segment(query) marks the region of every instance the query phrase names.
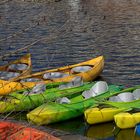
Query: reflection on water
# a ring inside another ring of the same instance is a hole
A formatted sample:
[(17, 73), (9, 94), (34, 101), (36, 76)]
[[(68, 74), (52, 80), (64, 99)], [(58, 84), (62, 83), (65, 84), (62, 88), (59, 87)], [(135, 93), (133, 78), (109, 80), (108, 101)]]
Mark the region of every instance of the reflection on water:
[(88, 126), (87, 126), (82, 118), (75, 118), (77, 119), (73, 119), (68, 121), (63, 122), (50, 125), (49, 126), (49, 127), (54, 128), (56, 128), (63, 131), (67, 131), (73, 133), (79, 134), (83, 135), (85, 132)]
[(136, 134), (135, 136), (135, 132), (134, 129), (124, 129), (126, 130), (121, 130), (116, 137), (116, 140), (126, 140), (124, 139), (129, 140), (140, 140), (140, 136), (139, 138)]
[[(138, 85), (140, 82), (140, 51), (139, 47), (140, 41), (140, 1), (138, 0), (93, 0), (62, 0), (59, 2), (47, 2), (42, 0), (39, 2), (26, 0), (22, 1), (16, 0), (11, 0), (0, 5), (0, 55), (14, 51), (39, 39), (46, 37), (46, 40), (40, 41), (32, 46), (30, 49), (18, 53), (18, 57), (29, 51), (32, 55), (33, 67), (33, 72), (53, 68), (76, 63), (88, 60), (99, 55), (104, 55), (105, 59), (105, 68), (101, 76), (105, 80), (109, 83), (122, 84), (129, 86)], [(76, 121), (77, 123), (72, 123), (73, 125), (72, 129), (78, 132), (80, 129), (85, 130), (83, 125), (79, 127), (80, 122)], [(57, 33), (59, 29), (59, 34), (49, 42), (47, 40), (52, 33)], [(71, 132), (70, 124), (66, 127), (60, 123), (61, 124), (56, 126), (61, 129), (61, 127)], [(17, 53), (15, 56), (7, 58), (5, 61), (0, 61), (1, 66), (9, 60), (17, 58)], [(121, 130), (117, 138), (125, 137)], [(10, 36), (20, 31), (21, 33), (11, 37)], [(9, 37), (7, 40), (1, 41), (4, 37)], [(85, 133), (92, 136), (88, 131), (84, 133), (82, 130), (83, 135)], [(125, 135), (129, 134), (129, 130)], [(104, 128), (100, 129), (104, 131)], [(98, 129), (95, 129), (94, 133)], [(109, 129), (107, 133), (110, 133)], [(122, 137), (119, 137), (120, 133)]]
[(85, 136), (91, 139), (100, 140), (140, 140), (140, 137), (136, 135), (135, 134), (135, 130), (133, 129), (127, 129), (121, 130), (115, 126), (115, 124), (111, 122), (107, 123), (99, 124), (90, 126), (83, 122), (84, 121), (80, 118), (78, 118), (73, 120), (67, 121), (60, 123), (49, 125), (50, 128), (58, 129), (64, 131), (70, 132), (74, 134), (80, 134)]
[(105, 139), (106, 138), (107, 139), (108, 137), (108, 140), (114, 137), (113, 131), (114, 133), (114, 127), (115, 127), (113, 123), (107, 123), (103, 124), (93, 125), (88, 128), (86, 132), (86, 136), (90, 138), (101, 139)]
[[(37, 39), (47, 37), (62, 27), (62, 29), (57, 37), (48, 43), (47, 41), (41, 41), (32, 46), (32, 48), (28, 50), (32, 55), (33, 67), (33, 71), (38, 71), (66, 65), (76, 63), (90, 59), (99, 55), (105, 55), (105, 68), (102, 75), (107, 82), (124, 84), (127, 85), (138, 85), (140, 81), (140, 66), (140, 54), (139, 56), (140, 51), (139, 47), (140, 39), (140, 30), (139, 26), (140, 22), (140, 5), (139, 1), (134, 0), (126, 1), (120, 0), (116, 1), (112, 0), (66, 0), (68, 1), (62, 0), (59, 2), (50, 3), (44, 2), (36, 3), (38, 2), (21, 1), (13, 0), (0, 5), (0, 39), (9, 36), (14, 33), (26, 29), (23, 33), (7, 40), (0, 42), (0, 49), (1, 47), (0, 55), (3, 55), (6, 50), (13, 51), (23, 47), (37, 40)], [(63, 27), (63, 25), (66, 21), (66, 23)], [(2, 61), (0, 65), (3, 65)], [(25, 53), (26, 51), (22, 52)]]
[(106, 124), (102, 124), (94, 125), (90, 126), (88, 130), (86, 132), (86, 136), (90, 138), (95, 138), (97, 140), (140, 140), (140, 137), (136, 135), (135, 136), (135, 131), (136, 130), (132, 129), (119, 130), (119, 128), (115, 127), (116, 126), (112, 123), (104, 123)]

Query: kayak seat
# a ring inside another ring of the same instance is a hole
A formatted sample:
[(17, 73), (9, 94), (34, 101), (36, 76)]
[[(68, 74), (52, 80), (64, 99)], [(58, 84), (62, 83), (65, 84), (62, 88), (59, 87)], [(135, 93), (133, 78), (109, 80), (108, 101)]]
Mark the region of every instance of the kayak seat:
[(78, 66), (71, 69), (71, 73), (77, 73), (86, 72), (92, 69), (93, 66), (89, 66), (87, 65), (85, 66)]
[(61, 78), (69, 76), (70, 75), (65, 73), (59, 72), (48, 72), (50, 73), (46, 73), (43, 75), (43, 79), (47, 80), (48, 79), (52, 80), (53, 79)]
[(8, 66), (8, 70), (18, 71), (22, 71), (27, 69), (28, 67), (28, 65), (27, 64), (23, 64), (19, 63), (17, 64), (12, 64)]
[(59, 88), (60, 89), (68, 89), (69, 88), (82, 86), (84, 82), (83, 81), (82, 77), (78, 76), (75, 77), (69, 82), (65, 84), (60, 85)]
[(56, 99), (56, 102), (60, 104), (67, 104), (71, 103), (70, 99), (67, 98), (67, 97), (64, 97)]
[(17, 77), (21, 74), (17, 72), (12, 72), (4, 71), (0, 71), (0, 79), (5, 80), (9, 80), (11, 78)]
[(45, 92), (46, 88), (46, 84), (42, 83), (39, 83), (35, 85), (31, 90), (31, 91), (28, 90), (23, 92), (24, 95), (39, 94), (40, 94), (44, 92)]
[(19, 81), (22, 82), (35, 82), (44, 81), (42, 79), (38, 78), (26, 78)]
[(109, 101), (122, 102), (130, 102), (131, 101), (140, 99), (140, 89), (138, 89), (134, 90), (131, 94), (131, 92), (125, 92), (115, 96), (113, 96), (109, 98)]
[(109, 87), (108, 88), (108, 84), (104, 81), (99, 81), (94, 85), (92, 86), (90, 90), (87, 90), (82, 93), (82, 96), (86, 99), (93, 97), (94, 97), (103, 93), (107, 92)]

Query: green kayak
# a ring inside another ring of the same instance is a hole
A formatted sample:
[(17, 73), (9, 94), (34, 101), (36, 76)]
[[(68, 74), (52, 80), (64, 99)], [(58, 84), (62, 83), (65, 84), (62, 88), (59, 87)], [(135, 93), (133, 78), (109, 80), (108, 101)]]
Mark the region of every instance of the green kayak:
[[(82, 92), (91, 88), (95, 83), (96, 82), (91, 82), (93, 83), (84, 83), (82, 86), (70, 88), (64, 89), (59, 89), (58, 86), (61, 83), (49, 84), (46, 85), (47, 89), (43, 93), (39, 94), (22, 94), (27, 90), (18, 91), (6, 96), (4, 96), (1, 98), (0, 105), (0, 113), (5, 113), (13, 111), (30, 111), (28, 110), (33, 109), (43, 104), (43, 103), (47, 103), (55, 100), (60, 97), (64, 97), (67, 96), (71, 98), (77, 96)], [(55, 88), (50, 88), (53, 87)]]
[[(122, 91), (124, 92), (119, 94), (116, 96), (112, 96), (109, 100), (111, 101), (108, 101), (100, 102), (98, 107), (95, 107), (87, 109), (84, 113), (86, 121), (89, 123), (87, 124), (92, 124), (103, 123), (107, 122), (112, 121), (114, 120), (114, 116), (120, 112), (129, 111), (135, 108), (140, 108), (140, 99), (139, 101), (140, 95), (140, 86), (135, 86), (137, 87), (128, 88)], [(123, 121), (121, 121), (126, 119), (123, 117), (121, 118), (123, 119), (118, 123), (122, 123), (122, 126), (124, 126), (124, 122)], [(126, 123), (126, 124), (130, 124), (127, 120)], [(124, 116), (124, 115), (125, 114), (121, 115)], [(133, 121), (132, 121), (133, 123), (135, 122)], [(127, 117), (128, 119), (128, 116)]]
[(127, 102), (107, 102), (104, 104), (111, 106), (112, 106), (118, 109), (122, 109), (122, 111), (120, 111), (120, 113), (114, 115), (113, 117), (117, 127), (121, 129), (125, 129), (132, 128), (136, 126), (136, 124), (140, 123), (140, 99), (138, 99), (133, 101)]
[(88, 99), (84, 99), (82, 95), (80, 95), (76, 97), (71, 99), (71, 103), (67, 104), (52, 103), (47, 103), (40, 106), (35, 109), (27, 114), (27, 116), (28, 120), (36, 124), (40, 125), (53, 123), (66, 120), (77, 117), (83, 114), (86, 109), (92, 106), (96, 106), (98, 102), (99, 99), (101, 101), (107, 98), (116, 94), (117, 93), (122, 90), (122, 87), (113, 85), (110, 85), (107, 92), (106, 92), (95, 97), (93, 97)]

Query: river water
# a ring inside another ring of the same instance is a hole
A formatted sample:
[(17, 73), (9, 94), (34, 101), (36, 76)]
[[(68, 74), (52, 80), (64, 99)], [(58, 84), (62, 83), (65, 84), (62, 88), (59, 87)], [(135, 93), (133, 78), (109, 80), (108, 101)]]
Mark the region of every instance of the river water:
[[(0, 56), (15, 51), (17, 51), (22, 48), (29, 48), (20, 51), (9, 57), (4, 57), (0, 64), (2, 65), (13, 59), (17, 58), (22, 55), (28, 52), (32, 53), (33, 72), (64, 66), (84, 61), (103, 54), (105, 58), (105, 65), (104, 70), (100, 77), (100, 78), (105, 80), (109, 83), (118, 84), (122, 84), (126, 86), (140, 85), (140, 11), (140, 0), (74, 0), (63, 0), (54, 2), (53, 0), (46, 1), (44, 0), (0, 0)], [(104, 137), (100, 134), (101, 137), (95, 137), (94, 133), (98, 133), (102, 128), (106, 128), (105, 124), (97, 126), (93, 126), (89, 127), (81, 118), (74, 121), (74, 120), (60, 124), (52, 125), (50, 127), (82, 135), (87, 137), (99, 139)], [(125, 137), (127, 140), (131, 139), (130, 134), (135, 132), (133, 130), (129, 130), (124, 133), (121, 130), (121, 135), (116, 138), (120, 140)], [(112, 128), (111, 124), (107, 124), (107, 128)]]

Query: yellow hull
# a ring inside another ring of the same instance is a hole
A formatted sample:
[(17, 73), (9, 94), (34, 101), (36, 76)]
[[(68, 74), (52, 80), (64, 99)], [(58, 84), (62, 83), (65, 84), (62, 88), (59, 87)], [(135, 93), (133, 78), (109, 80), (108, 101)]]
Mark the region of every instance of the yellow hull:
[[(20, 77), (20, 79), (33, 78), (39, 78), (43, 80), (43, 82), (47, 83), (58, 82), (67, 82), (71, 81), (74, 77), (79, 76), (81, 76), (82, 77), (84, 81), (91, 81), (95, 79), (102, 71), (104, 66), (104, 60), (103, 56), (102, 56), (95, 58), (91, 60), (77, 64), (63, 67), (56, 69), (49, 70), (32, 74), (26, 76)], [(1, 80), (0, 81), (0, 95), (5, 95), (17, 90), (25, 89), (26, 88), (30, 88), (34, 86), (37, 83), (39, 82), (22, 82), (23, 83), (17, 82), (12, 82)], [(44, 74), (50, 72), (59, 72), (68, 73), (69, 75), (69, 76), (61, 78), (54, 79), (48, 80), (43, 79), (43, 74)], [(76, 73), (71, 73), (71, 69), (78, 66), (84, 66), (86, 65), (90, 66), (93, 68), (86, 72)]]
[(140, 113), (135, 113), (131, 114), (126, 112), (127, 113), (120, 113), (114, 116), (114, 119), (117, 126), (122, 129), (132, 128), (136, 126), (136, 124), (140, 123)]
[(91, 109), (87, 109), (84, 113), (86, 121), (90, 124), (94, 124), (107, 122), (115, 120), (114, 119), (114, 115), (123, 111), (123, 109), (111, 108), (105, 108), (101, 109), (97, 108), (89, 108)]
[[(51, 82), (67, 82), (71, 80), (76, 76), (80, 76), (82, 77), (84, 81), (91, 81), (97, 77), (102, 71), (104, 66), (104, 60), (103, 56), (99, 56), (99, 57), (92, 59), (88, 61), (82, 62), (77, 64), (66, 66), (56, 69), (47, 70), (42, 72), (39, 72), (32, 74), (21, 77), (20, 78), (20, 79), (31, 78), (31, 77), (34, 78), (39, 78), (43, 80), (45, 80), (46, 83)], [(68, 74), (69, 74), (69, 76), (61, 78), (59, 78), (48, 80), (43, 79), (43, 75), (49, 72), (62, 72)], [(92, 69), (86, 72), (77, 73), (73, 73), (72, 74), (71, 69), (78, 66), (91, 66), (92, 68)]]
[(31, 70), (31, 64), (32, 66), (31, 61), (31, 55), (30, 54), (26, 54), (26, 55), (17, 60), (11, 62), (6, 65), (2, 66), (0, 66), (0, 71), (3, 71), (12, 72), (14, 71), (7, 68), (12, 64), (19, 64), (19, 63), (28, 65), (27, 69), (22, 71), (15, 71), (18, 72), (21, 74), (19, 76), (9, 79), (9, 81), (15, 81), (19, 80), (21, 76), (26, 76), (24, 75), (30, 74)]

